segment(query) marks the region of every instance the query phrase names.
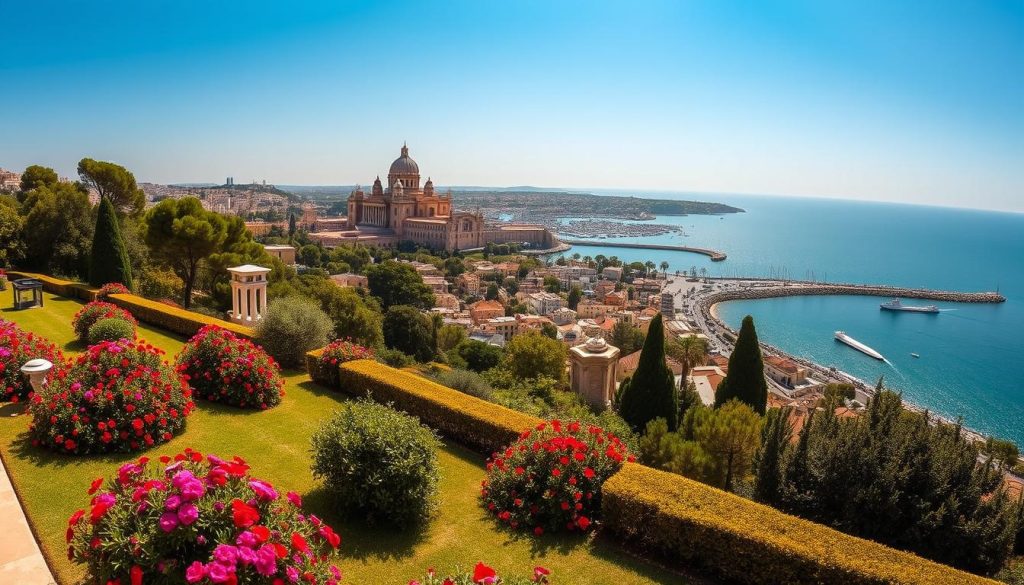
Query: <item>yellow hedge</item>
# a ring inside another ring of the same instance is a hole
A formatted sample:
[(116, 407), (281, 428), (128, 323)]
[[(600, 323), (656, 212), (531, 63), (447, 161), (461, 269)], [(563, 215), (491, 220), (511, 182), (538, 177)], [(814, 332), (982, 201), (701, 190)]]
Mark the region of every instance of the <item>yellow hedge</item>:
[[(370, 391), (374, 400), (384, 403), (392, 403), (394, 407), (419, 417), (424, 423), (457, 442), (487, 455), (504, 447), (519, 437), (523, 431), (540, 423), (541, 419), (494, 404), (433, 382), (415, 374), (390, 367), (371, 360), (354, 360), (339, 365), (341, 391), (360, 397)], [(307, 364), (315, 361), (314, 351), (307, 355)]]
[(627, 464), (604, 484), (602, 494), (602, 518), (606, 530), (645, 552), (703, 567), (731, 580), (756, 585), (841, 583), (851, 585), (876, 584), (921, 585), (997, 585), (994, 581), (954, 569), (877, 543), (841, 533), (828, 527), (788, 515), (774, 509), (683, 477), (636, 464)]
[(69, 281), (41, 274), (18, 271), (8, 271), (9, 280), (14, 280), (24, 278), (32, 278), (41, 281), (43, 285), (43, 289), (47, 292), (61, 296), (82, 299), (80, 300), (91, 301), (95, 300), (99, 289), (93, 288), (86, 284)]
[(252, 328), (247, 327), (198, 313), (189, 311), (131, 294), (113, 294), (109, 296), (109, 301), (129, 311), (140, 321), (186, 336), (192, 336), (205, 325), (213, 324), (233, 332), (237, 335), (251, 339), (255, 336)]
[(329, 378), (325, 372), (325, 366), (319, 361), (323, 353), (323, 348), (313, 350), (306, 352), (306, 369), (311, 379), (318, 383), (325, 385), (330, 386)]

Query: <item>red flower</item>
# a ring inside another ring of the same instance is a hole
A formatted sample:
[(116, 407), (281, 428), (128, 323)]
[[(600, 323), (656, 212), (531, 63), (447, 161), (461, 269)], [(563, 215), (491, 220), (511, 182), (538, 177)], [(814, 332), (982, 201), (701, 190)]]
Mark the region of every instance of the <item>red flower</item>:
[(494, 569), (480, 562), (478, 562), (474, 569), (473, 576), (473, 581), (476, 583), (482, 583), (486, 580), (495, 578), (497, 575)]
[(96, 493), (96, 492), (102, 484), (104, 480), (102, 477), (93, 480), (87, 492), (90, 496)]
[(250, 530), (256, 537), (260, 543), (266, 542), (270, 536), (270, 530), (265, 526), (259, 525), (251, 526)]
[(257, 510), (236, 498), (231, 502), (233, 515), (233, 521), (236, 527), (241, 528), (247, 528), (259, 521), (260, 516)]
[(585, 516), (580, 516), (577, 520), (577, 524), (582, 530), (586, 530), (592, 522)]
[(291, 537), (291, 542), (292, 548), (302, 552), (309, 552), (309, 548), (308, 544), (305, 539), (301, 534), (297, 533), (293, 533)]
[(130, 570), (130, 575), (131, 585), (142, 585), (143, 579), (143, 572), (140, 566), (134, 565)]

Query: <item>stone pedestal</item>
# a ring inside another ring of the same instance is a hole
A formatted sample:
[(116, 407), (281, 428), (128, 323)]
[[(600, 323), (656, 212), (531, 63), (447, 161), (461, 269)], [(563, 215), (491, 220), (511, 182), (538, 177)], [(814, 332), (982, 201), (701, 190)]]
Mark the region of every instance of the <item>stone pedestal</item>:
[(616, 375), (616, 368), (620, 352), (618, 348), (609, 345), (600, 337), (590, 338), (586, 343), (570, 348), (569, 352), (571, 389), (582, 397), (589, 405), (600, 408), (607, 408), (610, 404), (615, 391)]
[(232, 303), (232, 309), (228, 314), (229, 319), (233, 322), (248, 326), (254, 326), (258, 320), (262, 318), (266, 311), (267, 303), (267, 296), (268, 276), (271, 269), (253, 265), (243, 265), (227, 269), (231, 275)]

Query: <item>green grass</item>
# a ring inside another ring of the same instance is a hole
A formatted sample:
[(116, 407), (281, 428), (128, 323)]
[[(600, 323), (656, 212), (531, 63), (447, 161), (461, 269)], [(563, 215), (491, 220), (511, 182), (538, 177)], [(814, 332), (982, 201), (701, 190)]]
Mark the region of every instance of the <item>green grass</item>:
[[(364, 526), (361, 522), (339, 518), (325, 493), (318, 486), (310, 473), (309, 439), (319, 422), (345, 398), (311, 382), (305, 373), (290, 371), (286, 373), (286, 394), (280, 406), (264, 412), (245, 411), (200, 401), (183, 434), (146, 455), (173, 454), (187, 447), (222, 456), (240, 455), (250, 463), (253, 475), (269, 480), (282, 491), (293, 490), (303, 495), (306, 508), (328, 520), (343, 537), (339, 561), (347, 583), (406, 583), (421, 576), (427, 568), (449, 569), (458, 566), (466, 569), (482, 559), (503, 574), (531, 575), (535, 565), (551, 568), (556, 584), (692, 583), (691, 579), (638, 559), (601, 537), (546, 536), (540, 539), (503, 530), (482, 510), (477, 499), (479, 484), (484, 475), (483, 457), (448, 442), (439, 454), (442, 476), (439, 513), (426, 527), (413, 531)], [(29, 417), (19, 415), (23, 407), (7, 404), (0, 406), (0, 453), (56, 578), (64, 585), (80, 582), (85, 576), (84, 567), (66, 560), (64, 536), (67, 517), (89, 502), (85, 491), (93, 477), (110, 476), (121, 463), (139, 456), (70, 457), (32, 447), (25, 438)], [(77, 301), (45, 294), (45, 308), (20, 311), (2, 309), (0, 316), (46, 337), (71, 354), (85, 349), (74, 338), (70, 319), (82, 304)], [(184, 339), (141, 324), (139, 335), (167, 352), (170, 360), (179, 351)]]

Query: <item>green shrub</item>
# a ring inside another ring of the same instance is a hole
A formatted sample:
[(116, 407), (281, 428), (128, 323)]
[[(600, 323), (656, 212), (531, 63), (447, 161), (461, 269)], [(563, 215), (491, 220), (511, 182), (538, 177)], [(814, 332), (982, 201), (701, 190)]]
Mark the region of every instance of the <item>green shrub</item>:
[(377, 360), (386, 365), (396, 368), (401, 368), (409, 366), (416, 362), (413, 358), (396, 349), (382, 348), (375, 352)]
[(131, 340), (135, 339), (136, 333), (135, 324), (122, 318), (115, 317), (98, 320), (88, 331), (88, 344), (93, 345), (105, 341), (114, 341), (122, 339)]
[(694, 564), (734, 582), (753, 585), (841, 583), (845, 585), (995, 585), (994, 581), (954, 569), (881, 544), (844, 534), (826, 526), (791, 516), (769, 507), (680, 476), (636, 464), (627, 463), (603, 485), (602, 508), (604, 529), (612, 536), (644, 552), (680, 563)]
[(303, 365), (306, 352), (326, 346), (334, 329), (333, 322), (314, 301), (295, 296), (279, 299), (269, 305), (265, 315), (256, 325), (256, 339), (263, 348), (281, 364), (286, 367), (297, 368)]
[(443, 385), (454, 389), (469, 395), (486, 400), (491, 401), (493, 391), (489, 383), (478, 374), (474, 372), (465, 370), (439, 371), (434, 377), (437, 382)]
[(72, 325), (78, 339), (84, 342), (88, 341), (89, 332), (92, 326), (101, 320), (116, 318), (135, 324), (136, 320), (130, 312), (114, 304), (103, 301), (94, 301), (87, 304), (77, 312), (73, 318)]
[(325, 489), (344, 511), (364, 515), (369, 523), (384, 522), (401, 526), (427, 518), (436, 505), (439, 477), (436, 452), (442, 444), (429, 428), (420, 424), (416, 418), (368, 400), (341, 404), (340, 410), (322, 424), (312, 437), (313, 476), (323, 481)]

